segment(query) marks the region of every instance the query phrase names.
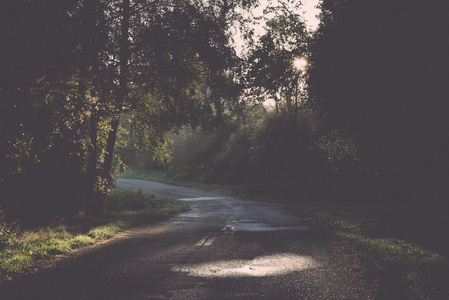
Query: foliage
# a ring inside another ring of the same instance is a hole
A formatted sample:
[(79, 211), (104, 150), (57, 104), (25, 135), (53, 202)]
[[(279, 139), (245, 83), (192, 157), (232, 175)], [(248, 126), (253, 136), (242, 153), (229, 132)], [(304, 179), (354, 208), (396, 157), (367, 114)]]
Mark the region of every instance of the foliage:
[(9, 240), (10, 239), (15, 237), (19, 231), (19, 227), (14, 224), (9, 224), (5, 222), (3, 213), (0, 210), (0, 250), (4, 248), (7, 244)]
[(142, 209), (146, 207), (148, 202), (155, 198), (155, 196), (150, 194), (144, 194), (140, 191), (135, 192), (116, 190), (112, 191), (105, 204), (105, 209), (108, 211), (133, 210), (137, 210)]
[(351, 174), (355, 173), (360, 174), (367, 173), (369, 170), (366, 162), (364, 162), (362, 156), (359, 145), (350, 137), (345, 133), (341, 133), (335, 130), (324, 136), (318, 139), (312, 147), (316, 147), (322, 151), (323, 151), (328, 163), (332, 166), (333, 171), (338, 174)]
[[(261, 105), (256, 105), (251, 108), (248, 106), (246, 113), (236, 120), (231, 118), (227, 119), (222, 127), (211, 131), (206, 130), (194, 132), (187, 130), (173, 138), (172, 152), (173, 160), (167, 167), (167, 176), (160, 180), (188, 181), (209, 183), (234, 184), (244, 184), (254, 193), (262, 194), (282, 191), (284, 197), (297, 200), (298, 194), (310, 196), (314, 193), (330, 196), (332, 192), (325, 190), (334, 188), (334, 175), (331, 168), (325, 162), (327, 156), (323, 155), (323, 151), (314, 145), (320, 141), (324, 141), (324, 136), (327, 130), (323, 123), (315, 117), (313, 113), (305, 109), (298, 110), (298, 121), (287, 120), (273, 111), (268, 111)], [(334, 158), (334, 164), (348, 166), (352, 163), (349, 159), (358, 159), (353, 156), (340, 156)], [(341, 151), (332, 145), (328, 145), (328, 151)], [(137, 154), (138, 160), (142, 160), (148, 153)], [(128, 171), (124, 176), (129, 176), (133, 171)], [(135, 176), (146, 176), (141, 172)], [(355, 173), (353, 169), (349, 172)]]
[[(88, 214), (101, 214), (104, 198), (111, 186), (111, 175), (124, 164), (114, 151), (120, 117), (122, 121), (120, 148), (124, 149), (151, 146), (161, 161), (169, 159), (169, 155), (164, 144), (173, 131), (185, 124), (214, 126), (219, 123), (223, 109), (237, 106), (235, 100), (239, 90), (235, 80), (235, 55), (229, 44), (228, 27), (237, 17), (235, 7), (219, 2), (123, 0), (107, 1), (103, 0), (23, 1), (8, 1), (0, 3), (0, 35), (5, 38), (0, 47), (0, 103), (0, 151), (5, 154), (0, 159), (0, 187), (3, 195), (0, 204), (9, 220), (20, 219), (24, 225), (42, 224), (58, 216), (70, 217), (83, 210)], [(251, 6), (251, 1), (240, 1), (239, 6)]]
[[(311, 51), (308, 82), (310, 98), (307, 103), (320, 111), (335, 128), (345, 131), (363, 145), (374, 158), (376, 171), (384, 182), (384, 188), (390, 191), (390, 201), (419, 204), (432, 223), (443, 216), (437, 211), (448, 211), (447, 190), (448, 144), (444, 136), (448, 125), (446, 116), (448, 87), (445, 83), (448, 79), (447, 46), (442, 44), (441, 36), (447, 36), (449, 26), (443, 12), (448, 6), (447, 2), (434, 0), (425, 3), (417, 1), (343, 1), (323, 0), (322, 24), (316, 34)], [(441, 228), (448, 225), (442, 221), (434, 226)]]
[(302, 89), (304, 85), (305, 75), (304, 70), (299, 70), (295, 68), (294, 63), (295, 59), (306, 59), (308, 55), (308, 44), (310, 39), (305, 26), (299, 15), (294, 14), (286, 6), (282, 7), (269, 8), (272, 12), (276, 13), (274, 17), (266, 21), (266, 28), (267, 32), (261, 37), (256, 45), (251, 49), (246, 62), (246, 70), (245, 79), (247, 91), (246, 96), (249, 98), (255, 98), (259, 101), (263, 102), (268, 100), (274, 102), (278, 114), (282, 108), (285, 117), (290, 118), (296, 118), (298, 109), (305, 96)]
[(186, 1), (174, 7), (162, 5), (158, 14), (150, 21), (150, 25), (139, 29), (135, 37), (139, 42), (136, 52), (137, 59), (130, 70), (136, 75), (131, 79), (135, 88), (132, 95), (136, 100), (132, 105), (132, 110), (123, 116), (122, 123), (128, 130), (129, 145), (141, 149), (151, 146), (156, 159), (163, 162), (171, 158), (165, 145), (171, 134), (180, 127), (188, 125), (194, 128), (213, 126), (220, 120), (226, 104), (232, 102), (239, 92), (232, 80), (235, 61), (233, 50), (227, 45), (226, 19), (216, 18), (208, 7), (196, 6)]
[[(79, 27), (64, 11), (73, 9), (72, 2), (66, 1), (57, 6), (55, 1), (49, 1), (43, 6), (35, 2), (17, 1), (5, 1), (2, 6), (0, 19), (8, 24), (1, 24), (1, 37), (7, 37), (8, 42), (2, 43), (0, 50), (0, 64), (2, 68), (0, 87), (1, 108), (0, 113), (0, 149), (3, 154), (0, 163), (0, 188), (3, 192), (1, 204), (4, 211), (14, 215), (6, 217), (28, 216), (34, 210), (40, 207), (33, 206), (35, 194), (41, 194), (47, 205), (54, 206), (53, 214), (64, 213), (63, 207), (58, 207), (58, 201), (47, 191), (52, 186), (48, 182), (57, 179), (51, 184), (62, 189), (67, 187), (56, 172), (66, 169), (67, 180), (79, 181), (80, 169), (83, 165), (81, 154), (82, 144), (86, 141), (81, 137), (85, 126), (80, 124), (86, 119), (86, 106), (78, 101), (75, 79), (79, 74), (72, 66)], [(66, 207), (71, 207), (78, 199), (78, 186), (72, 185), (73, 193), (67, 193), (70, 197), (66, 197)], [(27, 190), (22, 187), (23, 182), (31, 183)], [(15, 30), (10, 30), (10, 24), (15, 24)], [(35, 176), (40, 173), (45, 173), (50, 176)], [(29, 208), (24, 207), (23, 202), (31, 204)]]

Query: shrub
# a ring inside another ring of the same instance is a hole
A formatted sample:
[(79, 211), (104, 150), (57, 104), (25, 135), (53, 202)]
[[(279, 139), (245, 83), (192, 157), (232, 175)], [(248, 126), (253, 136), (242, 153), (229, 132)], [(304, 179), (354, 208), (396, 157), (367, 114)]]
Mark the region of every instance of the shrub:
[(146, 208), (151, 200), (155, 197), (150, 194), (143, 193), (140, 190), (136, 192), (131, 191), (119, 190), (112, 190), (110, 194), (106, 197), (105, 202), (105, 210), (110, 211), (115, 211), (130, 210), (134, 211)]
[(2, 212), (0, 210), (0, 250), (2, 250), (8, 243), (9, 239), (14, 237), (17, 233), (19, 229), (15, 224), (7, 224), (4, 220), (4, 216)]

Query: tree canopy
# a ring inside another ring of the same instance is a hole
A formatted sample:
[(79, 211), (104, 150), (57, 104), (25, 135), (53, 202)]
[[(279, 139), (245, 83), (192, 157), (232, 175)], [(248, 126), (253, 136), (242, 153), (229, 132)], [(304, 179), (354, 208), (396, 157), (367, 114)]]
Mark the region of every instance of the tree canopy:
[(73, 214), (84, 208), (87, 213), (101, 213), (102, 199), (110, 186), (115, 144), (121, 115), (127, 114), (123, 121), (132, 120), (133, 134), (148, 136), (154, 146), (161, 142), (164, 133), (186, 124), (199, 125), (210, 123), (222, 113), (226, 102), (231, 103), (238, 92), (232, 78), (235, 54), (229, 45), (228, 26), (235, 16), (235, 7), (219, 1), (163, 1), (132, 0), (114, 1), (92, 0), (36, 1), (2, 1), (0, 9), (1, 34), (0, 59), (1, 74), (0, 81), (1, 112), (0, 121), (0, 150), (7, 155), (1, 157), (0, 184), (3, 193), (0, 209), (8, 212), (12, 217), (33, 220), (51, 218), (59, 214)]
[(260, 101), (270, 100), (275, 102), (276, 111), (284, 110), (289, 117), (296, 116), (299, 104), (305, 98), (304, 91), (299, 89), (304, 86), (305, 79), (305, 70), (295, 67), (295, 61), (306, 61), (308, 54), (308, 48), (310, 37), (307, 31), (304, 23), (298, 14), (292, 12), (286, 6), (270, 7), (268, 9), (276, 14), (266, 21), (266, 33), (260, 37), (258, 41), (250, 51), (247, 61), (246, 80), (249, 97), (256, 97)]
[(346, 1), (324, 0), (322, 4), (322, 23), (315, 35), (309, 71), (309, 104), (320, 111), (335, 126), (347, 131), (364, 143), (376, 162), (377, 172), (385, 177), (389, 189), (401, 194), (396, 200), (438, 203), (438, 208), (447, 201), (443, 199), (447, 193), (448, 144), (447, 131), (449, 125), (447, 116), (448, 106), (448, 62), (446, 55), (449, 49), (445, 41), (449, 28), (448, 19), (443, 15), (449, 5), (444, 1)]

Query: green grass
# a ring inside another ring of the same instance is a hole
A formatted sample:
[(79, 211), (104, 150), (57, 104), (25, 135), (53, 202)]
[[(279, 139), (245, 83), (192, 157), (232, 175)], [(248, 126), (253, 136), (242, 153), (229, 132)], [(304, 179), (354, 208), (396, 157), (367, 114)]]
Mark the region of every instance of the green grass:
[[(380, 279), (379, 299), (391, 299), (393, 290), (398, 299), (449, 299), (449, 287), (446, 282), (449, 277), (449, 260), (419, 245), (391, 236), (387, 228), (379, 230), (372, 229), (380, 226), (382, 218), (382, 212), (365, 205), (346, 204), (334, 204), (314, 202), (293, 204), (289, 210), (314, 226), (320, 227), (333, 232), (338, 239), (343, 243), (344, 247), (355, 249), (362, 260), (368, 277)], [(376, 232), (375, 236), (369, 232)]]
[(191, 209), (187, 203), (177, 200), (145, 193), (113, 189), (105, 202), (105, 212), (100, 218), (80, 217), (68, 220), (61, 220), (54, 224), (32, 230), (22, 231), (17, 226), (5, 224), (0, 218), (0, 282), (16, 274), (25, 272), (37, 261), (55, 254), (65, 253), (73, 249), (94, 243), (99, 240), (111, 237), (121, 231), (140, 224), (156, 221), (171, 215)]
[(186, 180), (180, 178), (187, 178), (181, 175), (177, 176), (170, 176), (169, 172), (165, 171), (151, 170), (132, 170), (128, 169), (119, 176), (123, 178), (136, 179), (140, 179), (170, 184), (190, 187), (201, 188), (213, 188), (215, 189), (226, 188), (225, 186), (218, 184), (207, 183), (203, 182)]
[(347, 232), (337, 231), (336, 235), (348, 243), (348, 246), (356, 248), (364, 261), (369, 262), (368, 271), (377, 277), (381, 278), (383, 285), (383, 289), (379, 293), (387, 295), (389, 287), (393, 285), (398, 290), (403, 290), (402, 294), (407, 296), (408, 299), (449, 299), (449, 290), (446, 282), (449, 277), (449, 264), (447, 259), (420, 246), (397, 238), (372, 238), (362, 234)]

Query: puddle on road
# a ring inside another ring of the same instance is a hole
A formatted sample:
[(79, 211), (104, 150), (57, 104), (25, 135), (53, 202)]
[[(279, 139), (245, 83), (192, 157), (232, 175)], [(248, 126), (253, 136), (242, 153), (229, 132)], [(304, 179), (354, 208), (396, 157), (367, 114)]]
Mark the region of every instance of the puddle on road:
[(182, 266), (183, 267), (174, 267), (173, 271), (186, 273), (190, 276), (199, 277), (207, 277), (212, 278), (217, 277), (221, 278), (230, 277), (262, 277), (288, 274), (296, 271), (313, 268), (318, 264), (311, 257), (298, 255), (294, 254), (284, 253), (282, 254), (278, 254), (258, 257), (252, 260), (240, 260), (220, 261), (202, 264)]

